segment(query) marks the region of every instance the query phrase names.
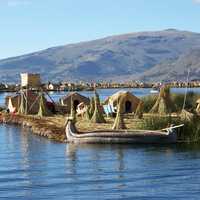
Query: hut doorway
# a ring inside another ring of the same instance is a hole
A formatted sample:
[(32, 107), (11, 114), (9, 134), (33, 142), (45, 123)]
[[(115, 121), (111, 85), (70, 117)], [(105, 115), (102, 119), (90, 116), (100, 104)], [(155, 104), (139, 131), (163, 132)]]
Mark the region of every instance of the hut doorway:
[(130, 101), (126, 101), (125, 104), (125, 112), (128, 113), (132, 112), (132, 103)]
[(74, 107), (75, 111), (76, 110), (78, 105), (79, 105), (80, 102), (78, 100), (74, 100), (74, 105), (73, 103)]

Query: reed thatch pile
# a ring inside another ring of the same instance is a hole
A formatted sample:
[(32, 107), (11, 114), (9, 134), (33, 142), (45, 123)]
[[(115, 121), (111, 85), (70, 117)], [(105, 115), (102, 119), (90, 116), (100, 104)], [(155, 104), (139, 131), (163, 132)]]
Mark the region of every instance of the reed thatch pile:
[(46, 102), (44, 95), (41, 93), (39, 99), (39, 108), (38, 115), (39, 117), (48, 116), (52, 115), (52, 114), (47, 107), (45, 102)]
[(90, 117), (90, 120), (93, 115), (95, 108), (95, 97), (91, 97), (89, 109)]
[(142, 119), (143, 115), (144, 104), (141, 100), (137, 107), (136, 111), (134, 115), (134, 118)]
[(126, 129), (126, 126), (125, 125), (123, 116), (122, 111), (122, 104), (123, 100), (122, 97), (119, 101), (117, 108), (117, 114), (112, 128), (113, 130)]
[(184, 109), (181, 111), (180, 118), (183, 122), (184, 121), (192, 122), (194, 119), (194, 114)]
[(103, 112), (101, 108), (100, 99), (98, 94), (95, 89), (95, 107), (94, 112), (91, 119), (91, 122), (96, 123), (106, 123), (106, 120), (104, 119)]
[(197, 114), (200, 114), (200, 100), (199, 98), (196, 102), (197, 106), (196, 105), (196, 110)]
[(76, 122), (76, 112), (75, 107), (73, 101), (74, 103), (73, 98), (71, 95), (71, 104), (70, 113), (70, 117), (75, 124)]
[(95, 98), (93, 97), (91, 97), (90, 101), (90, 105), (86, 105), (86, 111), (84, 113), (84, 115), (83, 115), (86, 121), (90, 121), (94, 113), (95, 107)]
[(85, 121), (90, 121), (91, 117), (90, 111), (90, 107), (88, 106), (86, 106), (86, 112), (84, 114), (84, 118), (87, 120)]
[(173, 105), (172, 100), (171, 102), (170, 91), (170, 87), (168, 86), (162, 86), (159, 95), (156, 101), (156, 102), (150, 111), (150, 113), (164, 114), (168, 114), (172, 112), (174, 106)]
[(23, 93), (21, 93), (21, 99), (19, 108), (17, 113), (20, 114), (25, 114), (26, 110), (25, 112), (25, 108), (24, 104), (25, 106), (25, 101)]

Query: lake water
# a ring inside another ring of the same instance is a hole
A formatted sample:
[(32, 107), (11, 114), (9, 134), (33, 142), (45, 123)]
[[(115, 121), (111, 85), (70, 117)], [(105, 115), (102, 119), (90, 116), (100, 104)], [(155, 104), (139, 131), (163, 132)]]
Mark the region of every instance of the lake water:
[[(83, 199), (87, 200), (94, 199), (157, 199), (185, 199), (189, 200), (200, 199), (200, 146), (196, 145), (190, 145), (186, 146), (180, 145), (169, 145), (165, 146), (151, 145), (83, 145), (77, 146), (70, 144), (62, 144), (53, 142), (41, 137), (30, 134), (29, 130), (14, 126), (0, 125), (0, 199), (23, 200), (27, 200), (46, 199), (50, 200), (71, 199)], [(138, 96), (142, 96), (148, 93), (148, 89), (143, 90), (133, 89), (134, 93)], [(101, 90), (100, 92), (102, 99), (116, 90)], [(52, 95), (55, 100), (59, 98), (61, 94), (56, 93)], [(1, 104), (5, 94), (0, 94), (0, 100)], [(184, 92), (184, 90), (178, 90), (178, 92)], [(88, 95), (93, 94), (88, 91)]]

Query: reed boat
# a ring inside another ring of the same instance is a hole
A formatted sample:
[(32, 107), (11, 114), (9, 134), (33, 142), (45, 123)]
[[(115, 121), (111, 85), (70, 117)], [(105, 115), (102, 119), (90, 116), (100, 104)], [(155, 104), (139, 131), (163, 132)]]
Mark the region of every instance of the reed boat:
[(124, 144), (133, 143), (138, 144), (136, 143), (145, 144), (166, 144), (175, 143), (177, 142), (177, 138), (176, 129), (182, 126), (183, 126), (183, 124), (176, 126), (171, 126), (171, 127), (160, 130), (154, 130), (156, 131), (148, 130), (130, 130), (132, 131), (124, 130), (112, 130), (104, 131), (82, 132), (78, 132), (74, 122), (70, 119), (68, 119), (66, 125), (66, 132), (67, 142), (72, 143), (97, 143)]

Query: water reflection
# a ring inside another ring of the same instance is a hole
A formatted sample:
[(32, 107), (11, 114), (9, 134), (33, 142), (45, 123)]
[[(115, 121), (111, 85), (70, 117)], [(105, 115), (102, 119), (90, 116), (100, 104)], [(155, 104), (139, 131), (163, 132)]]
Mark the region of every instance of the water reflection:
[(66, 197), (70, 199), (151, 199), (180, 199), (184, 193), (184, 199), (198, 199), (199, 195), (200, 171), (200, 145), (196, 144), (192, 145), (185, 144), (171, 145), (86, 145), (63, 144), (55, 143), (29, 133), (29, 130), (23, 129), (19, 127), (9, 126), (0, 126), (0, 160), (2, 164), (0, 166), (0, 196), (4, 199), (58, 199), (62, 199)]
[[(118, 171), (123, 171), (125, 169), (124, 158), (124, 153), (122, 149), (120, 148), (119, 148), (116, 153), (117, 153), (118, 167)], [(121, 176), (120, 178), (122, 178)]]
[[(76, 170), (77, 156), (77, 147), (76, 145), (68, 144), (66, 146), (66, 166), (67, 166), (66, 170), (69, 170), (70, 174), (76, 174)], [(69, 162), (69, 167), (68, 165)]]

